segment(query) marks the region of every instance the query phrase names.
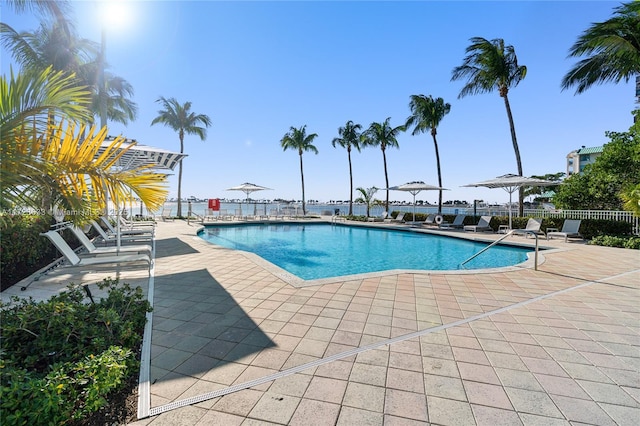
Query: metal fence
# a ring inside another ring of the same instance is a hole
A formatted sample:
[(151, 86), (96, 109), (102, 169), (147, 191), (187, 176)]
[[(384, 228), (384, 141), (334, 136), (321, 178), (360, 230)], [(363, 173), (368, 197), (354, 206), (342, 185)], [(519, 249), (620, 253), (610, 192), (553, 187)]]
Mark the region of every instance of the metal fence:
[(524, 216), (547, 218), (585, 219), (598, 219), (624, 221), (632, 224), (634, 235), (640, 235), (640, 217), (636, 216), (631, 212), (623, 211), (584, 210), (552, 210), (530, 209), (524, 209)]

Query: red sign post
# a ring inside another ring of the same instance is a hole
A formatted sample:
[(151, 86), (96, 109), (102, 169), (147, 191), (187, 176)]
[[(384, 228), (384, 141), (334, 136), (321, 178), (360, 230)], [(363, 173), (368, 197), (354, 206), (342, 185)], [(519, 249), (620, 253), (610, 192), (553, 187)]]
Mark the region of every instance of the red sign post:
[(208, 202), (208, 208), (213, 210), (215, 211), (219, 211), (220, 209), (220, 200), (217, 198), (213, 199), (209, 199)]

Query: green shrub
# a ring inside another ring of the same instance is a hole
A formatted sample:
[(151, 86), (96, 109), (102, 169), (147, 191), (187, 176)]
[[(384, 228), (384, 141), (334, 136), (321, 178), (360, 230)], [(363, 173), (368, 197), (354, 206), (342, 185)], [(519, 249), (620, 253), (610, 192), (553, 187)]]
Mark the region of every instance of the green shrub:
[(45, 238), (38, 234), (48, 231), (54, 221), (52, 217), (47, 215), (23, 214), (25, 215), (2, 215), (0, 222), (0, 255), (0, 273), (2, 277), (2, 290), (7, 288), (54, 260), (57, 254), (54, 246)]
[(54, 364), (46, 376), (42, 377), (17, 366), (4, 365), (0, 360), (0, 375), (2, 382), (0, 389), (0, 397), (5, 425), (29, 425), (42, 424), (61, 425), (68, 424), (70, 420), (78, 420), (99, 409), (107, 404), (106, 396), (121, 385), (131, 369), (128, 365), (135, 361), (135, 354), (130, 350), (115, 346), (111, 346), (98, 355), (89, 355), (78, 361)]
[(137, 358), (147, 314), (151, 309), (140, 288), (133, 289), (127, 284), (118, 285), (118, 280), (106, 279), (97, 286), (107, 290), (107, 296), (94, 303), (87, 302), (82, 288), (69, 286), (68, 290), (43, 302), (13, 299), (9, 305), (0, 306), (3, 310), (0, 328), (3, 350), (0, 366), (0, 408), (7, 424), (64, 424), (70, 419), (77, 419), (97, 410), (106, 404), (105, 396), (120, 385), (127, 376), (138, 370)]
[(617, 236), (603, 235), (594, 237), (590, 242), (590, 244), (603, 246), (623, 248), (634, 249), (640, 249), (640, 237), (623, 237)]

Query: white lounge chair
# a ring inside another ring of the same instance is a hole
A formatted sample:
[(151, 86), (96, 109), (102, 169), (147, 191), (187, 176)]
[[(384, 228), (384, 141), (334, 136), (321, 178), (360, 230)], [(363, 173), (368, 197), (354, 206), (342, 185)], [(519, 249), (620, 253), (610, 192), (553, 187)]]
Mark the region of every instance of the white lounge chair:
[(464, 231), (471, 231), (475, 232), (482, 231), (493, 230), (490, 225), (490, 222), (492, 218), (492, 216), (481, 216), (480, 220), (479, 221), (476, 225), (465, 225), (463, 228)]
[[(91, 220), (90, 223), (98, 233), (102, 239), (106, 243), (113, 242), (117, 242), (117, 235), (111, 233), (107, 233), (95, 220)], [(134, 241), (149, 240), (153, 239), (153, 235), (147, 233), (144, 234), (121, 235), (120, 238), (121, 241)]]
[(150, 272), (151, 266), (151, 258), (146, 254), (133, 254), (113, 255), (103, 256), (99, 255), (94, 257), (86, 257), (80, 258), (66, 242), (58, 232), (52, 230), (39, 235), (47, 237), (64, 257), (69, 262), (70, 266), (84, 266), (106, 264), (114, 264), (134, 262), (146, 262)]
[(401, 212), (394, 218), (393, 219), (390, 215), (389, 218), (385, 220), (385, 222), (396, 223), (404, 223), (404, 219), (405, 213), (403, 212)]
[(465, 215), (457, 214), (452, 223), (446, 222), (441, 223), (439, 226), (442, 229), (459, 229), (464, 227), (464, 220), (466, 216)]
[(385, 210), (380, 216), (375, 216), (369, 217), (367, 218), (368, 222), (383, 222), (388, 218), (388, 214)]
[(127, 229), (131, 230), (141, 228), (139, 229), (144, 229), (155, 228), (157, 224), (155, 221), (142, 221), (144, 220), (136, 221), (130, 221), (126, 219), (122, 216), (119, 216), (119, 220), (121, 225), (121, 229)]
[(436, 214), (430, 214), (426, 217), (425, 221), (421, 223), (421, 226), (437, 226), (436, 219)]
[(522, 229), (514, 229), (511, 235), (523, 235), (527, 237), (532, 233), (538, 234), (542, 233), (544, 236), (544, 232), (541, 231), (542, 218), (529, 218), (527, 222), (526, 227)]
[(163, 207), (161, 214), (161, 217), (163, 221), (167, 221), (169, 220), (174, 221), (174, 217), (172, 214), (172, 210), (171, 208)]
[[(154, 229), (149, 227), (144, 228), (146, 229), (123, 229), (121, 228), (119, 232), (121, 236), (126, 235), (130, 235), (145, 234), (154, 235)], [(118, 231), (113, 226), (108, 218), (104, 216), (99, 217), (103, 223), (107, 228), (111, 234), (115, 235)]]
[(71, 230), (74, 235), (78, 240), (86, 249), (88, 253), (93, 255), (102, 254), (132, 253), (145, 252), (150, 256), (152, 252), (152, 245), (127, 245), (119, 247), (96, 247), (81, 229), (75, 226), (71, 225), (67, 229)]
[(583, 238), (579, 233), (580, 223), (581, 225), (581, 220), (566, 219), (563, 224), (562, 228), (559, 232), (556, 228), (547, 228), (547, 240), (555, 236), (564, 237), (566, 243), (569, 237)]

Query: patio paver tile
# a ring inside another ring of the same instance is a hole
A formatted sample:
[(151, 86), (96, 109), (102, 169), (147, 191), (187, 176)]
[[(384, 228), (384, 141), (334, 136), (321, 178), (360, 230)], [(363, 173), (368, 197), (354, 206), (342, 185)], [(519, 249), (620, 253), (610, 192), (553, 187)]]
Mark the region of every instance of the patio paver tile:
[(475, 422), (470, 403), (432, 396), (427, 396), (429, 421), (434, 424), (447, 425), (474, 425)]
[(425, 422), (428, 420), (426, 398), (424, 394), (418, 393), (408, 392), (400, 390), (387, 388), (386, 392), (384, 412), (392, 415)]
[(317, 377), (313, 377), (304, 395), (304, 398), (317, 400), (325, 402), (336, 403), (341, 403), (347, 387), (347, 381), (315, 376)]
[(248, 417), (263, 421), (286, 424), (291, 418), (297, 407), (300, 402), (300, 398), (269, 392), (265, 392), (260, 399), (255, 405), (249, 414)]
[(344, 397), (342, 405), (382, 413), (384, 409), (385, 388), (371, 385), (349, 382)]
[(383, 424), (384, 418), (382, 413), (359, 409), (342, 405), (336, 426), (351, 426), (355, 425), (370, 426), (382, 426)]

